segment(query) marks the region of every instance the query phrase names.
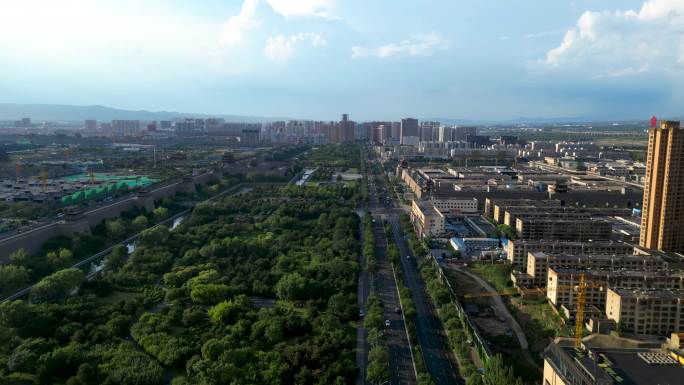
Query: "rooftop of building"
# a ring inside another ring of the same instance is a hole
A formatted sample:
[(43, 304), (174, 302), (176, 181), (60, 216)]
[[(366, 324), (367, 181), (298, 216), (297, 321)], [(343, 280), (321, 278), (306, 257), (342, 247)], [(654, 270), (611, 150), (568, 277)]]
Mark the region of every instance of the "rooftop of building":
[[(581, 254), (551, 253), (539, 251), (531, 251), (527, 254), (534, 258), (553, 258), (557, 259), (566, 258), (577, 258), (602, 259), (606, 260), (619, 259), (647, 260), (651, 260), (663, 261), (659, 257), (647, 255), (623, 254), (614, 254), (610, 255), (600, 254)], [(599, 243), (597, 242), (591, 242), (594, 243)]]
[(661, 299), (680, 300), (684, 299), (684, 290), (680, 289), (655, 289), (633, 288), (608, 288), (612, 291), (624, 298), (653, 299)]
[(549, 267), (549, 272), (554, 271), (557, 275), (566, 276), (578, 276), (583, 273), (587, 279), (595, 278), (616, 277), (638, 277), (646, 279), (670, 277), (676, 277), (680, 279), (684, 278), (684, 274), (665, 271), (649, 271), (639, 270), (617, 269), (585, 269), (559, 268)]
[(628, 249), (633, 249), (634, 246), (620, 241), (608, 240), (581, 241), (571, 241), (552, 239), (529, 240), (527, 239), (516, 239), (510, 241), (515, 244), (536, 245), (540, 244), (547, 245), (556, 245), (584, 247), (618, 247)]
[(584, 338), (582, 349), (575, 349), (573, 345), (573, 339), (557, 338), (547, 349), (545, 353), (547, 358), (561, 352), (568, 363), (573, 363), (579, 371), (578, 372), (594, 380), (595, 384), (618, 385), (676, 385), (681, 384), (684, 377), (684, 367), (676, 360), (670, 356), (668, 351), (657, 348), (641, 347), (648, 344), (626, 343), (619, 339), (603, 341), (597, 346), (591, 346), (593, 341)]

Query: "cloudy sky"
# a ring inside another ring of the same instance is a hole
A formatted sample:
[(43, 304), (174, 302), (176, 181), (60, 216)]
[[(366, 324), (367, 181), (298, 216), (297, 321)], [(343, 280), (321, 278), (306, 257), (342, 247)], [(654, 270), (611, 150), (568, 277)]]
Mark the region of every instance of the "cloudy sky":
[(562, 117), (589, 116), (613, 119), (684, 114), (684, 0), (209, 0), (0, 0), (0, 102), (106, 105), (120, 108), (329, 119), (347, 111), (353, 119), (395, 119), (405, 116), (503, 120), (521, 117)]

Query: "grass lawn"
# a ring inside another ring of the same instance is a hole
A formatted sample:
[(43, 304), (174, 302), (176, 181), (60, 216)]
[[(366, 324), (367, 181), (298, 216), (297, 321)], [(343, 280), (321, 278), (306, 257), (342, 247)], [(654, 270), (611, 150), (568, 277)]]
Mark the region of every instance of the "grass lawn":
[(541, 351), (548, 343), (549, 339), (559, 336), (572, 336), (573, 332), (572, 326), (564, 324), (562, 318), (554, 312), (550, 305), (544, 299), (532, 300), (524, 300), (520, 298), (511, 298), (512, 305), (515, 310), (515, 315), (524, 330), (533, 351)]
[(510, 278), (511, 266), (507, 264), (476, 263), (478, 264), (471, 264), (467, 267), (471, 272), (475, 273), (488, 282), (499, 292), (514, 292)]

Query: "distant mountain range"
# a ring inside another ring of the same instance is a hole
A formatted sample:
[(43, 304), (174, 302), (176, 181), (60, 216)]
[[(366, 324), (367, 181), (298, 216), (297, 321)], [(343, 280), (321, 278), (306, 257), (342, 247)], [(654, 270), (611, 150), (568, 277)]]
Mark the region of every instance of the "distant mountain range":
[[(86, 106), (47, 104), (30, 104), (0, 103), (0, 120), (18, 120), (24, 117), (29, 117), (35, 121), (72, 122), (81, 122), (87, 119), (93, 119), (101, 121), (108, 121), (117, 119), (124, 120), (128, 119), (150, 121), (157, 120), (170, 120), (182, 118), (222, 118), (230, 122), (267, 122), (293, 119), (285, 117), (246, 116), (242, 115), (190, 113), (167, 111), (128, 110), (96, 105)], [(434, 117), (428, 117), (419, 119), (425, 121), (438, 121), (444, 124), (455, 125), (537, 125), (605, 123), (642, 124), (647, 121), (648, 117), (641, 119), (612, 119), (604, 117), (567, 117), (555, 118), (533, 117), (524, 117), (508, 120), (483, 120)], [(680, 118), (670, 118), (677, 120), (684, 120)]]
[(126, 110), (97, 105), (89, 106), (62, 105), (50, 104), (26, 104), (0, 103), (0, 120), (17, 120), (23, 117), (29, 117), (35, 121), (46, 121), (61, 122), (82, 121), (88, 119), (93, 119), (101, 121), (120, 120), (143, 120), (147, 121), (160, 120), (169, 120), (181, 118), (205, 118), (209, 117), (220, 118), (233, 122), (265, 122), (279, 120), (289, 120), (289, 118), (279, 117), (264, 117), (235, 115), (186, 113), (169, 111)]

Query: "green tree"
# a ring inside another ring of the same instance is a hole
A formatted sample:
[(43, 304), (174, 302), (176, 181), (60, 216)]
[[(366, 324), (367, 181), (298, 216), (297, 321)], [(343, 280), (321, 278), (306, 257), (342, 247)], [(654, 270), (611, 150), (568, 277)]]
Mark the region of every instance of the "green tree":
[(159, 206), (153, 210), (153, 215), (156, 221), (159, 221), (164, 219), (168, 217), (169, 213), (168, 209), (162, 206)]
[(126, 231), (125, 225), (121, 219), (117, 219), (113, 220), (106, 220), (105, 225), (108, 236), (114, 239), (120, 239), (125, 235)]
[(149, 229), (145, 230), (140, 234), (139, 241), (142, 245), (149, 246), (156, 246), (161, 245), (167, 241), (170, 235), (169, 228), (163, 225), (159, 225)]
[(25, 266), (28, 262), (29, 256), (27, 252), (22, 248), (10, 254), (9, 258), (12, 264), (19, 266)]
[(80, 269), (74, 268), (59, 271), (51, 275), (44, 278), (33, 287), (30, 294), (32, 301), (37, 302), (56, 302), (64, 299), (80, 286), (85, 279), (84, 273)]
[(53, 251), (47, 253), (46, 258), (49, 264), (53, 270), (57, 270), (62, 269), (68, 266), (72, 261), (73, 257), (73, 253), (68, 249), (60, 248), (57, 252)]
[(105, 268), (110, 271), (117, 270), (123, 266), (128, 255), (128, 251), (126, 246), (120, 244), (113, 247), (111, 252), (105, 257)]
[(219, 324), (231, 324), (235, 323), (239, 315), (244, 312), (249, 311), (252, 307), (248, 297), (244, 295), (240, 295), (232, 300), (224, 301), (214, 306), (208, 310), (208, 315), (213, 322)]
[(134, 231), (138, 232), (143, 230), (144, 229), (148, 226), (148, 221), (147, 217), (143, 215), (138, 215), (131, 223), (134, 230)]
[(10, 370), (27, 373), (35, 373), (38, 367), (39, 358), (50, 349), (50, 345), (42, 338), (30, 338), (21, 343), (13, 352), (7, 361), (7, 365)]
[(299, 273), (295, 272), (293, 273), (288, 273), (281, 278), (276, 285), (276, 293), (279, 298), (290, 300), (302, 300), (308, 298), (308, 284), (307, 279), (302, 276)]
[(9, 294), (28, 285), (30, 277), (29, 270), (22, 266), (8, 265), (2, 265), (0, 268), (0, 290), (4, 295)]
[(389, 352), (386, 347), (381, 346), (377, 346), (370, 349), (368, 357), (367, 380), (372, 383), (379, 385), (386, 381), (390, 378), (389, 363)]
[(190, 296), (193, 301), (202, 304), (215, 304), (225, 300), (229, 295), (231, 291), (227, 285), (221, 284), (197, 284), (191, 289)]

